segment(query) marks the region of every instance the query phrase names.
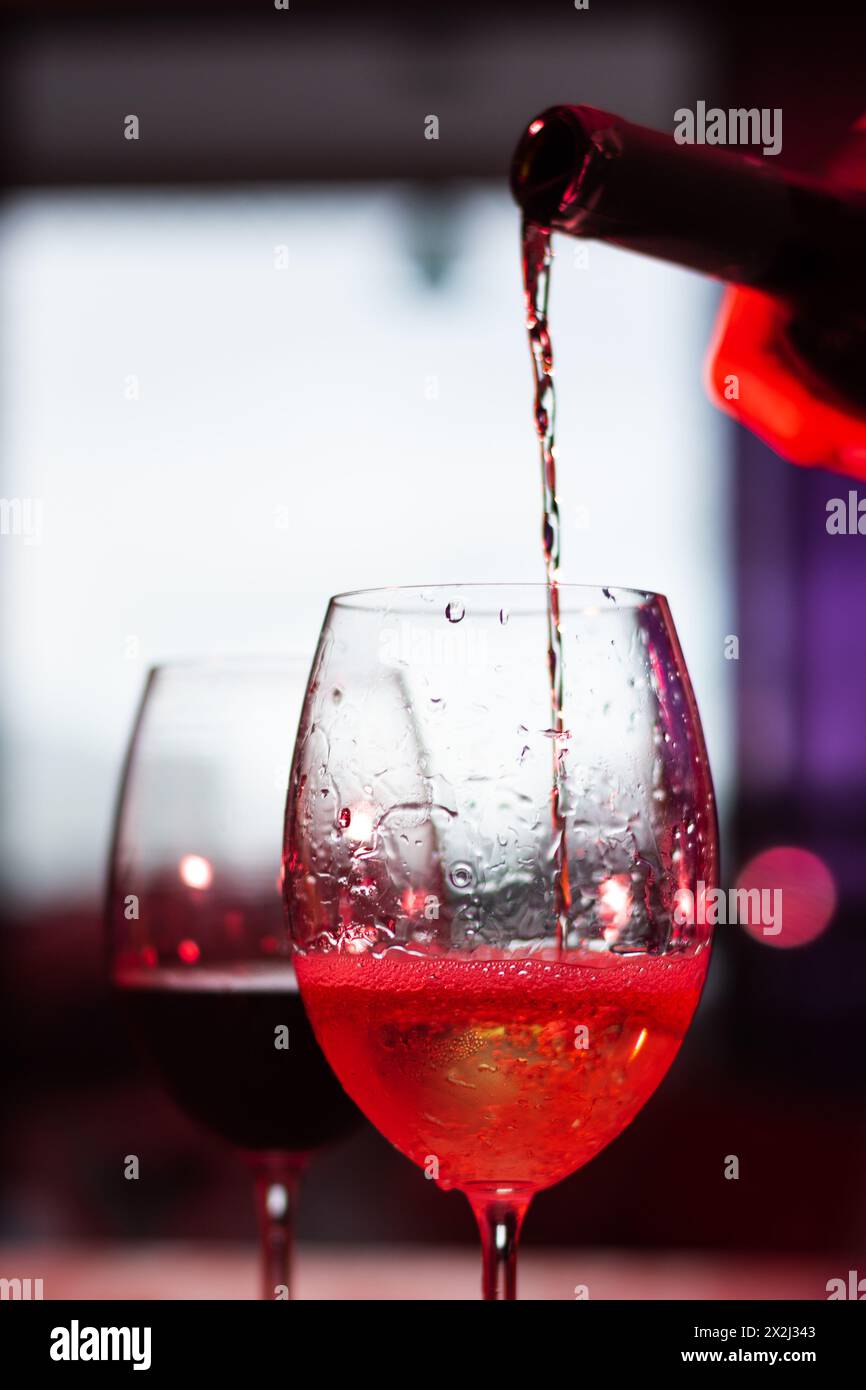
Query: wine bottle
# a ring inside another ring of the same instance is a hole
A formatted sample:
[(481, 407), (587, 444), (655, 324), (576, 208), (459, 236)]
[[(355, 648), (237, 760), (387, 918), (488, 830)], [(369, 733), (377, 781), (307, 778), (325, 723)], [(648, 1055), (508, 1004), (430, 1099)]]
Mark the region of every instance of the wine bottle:
[(724, 298), (708, 362), (707, 383), (716, 402), (794, 463), (825, 465), (866, 479), (866, 130), (856, 128), (822, 181), (780, 172), (769, 162), (715, 146), (677, 143), (673, 136), (650, 130), (587, 106), (556, 106), (532, 121), (520, 140), (512, 163), (511, 188), (527, 219), (553, 230), (598, 239), (714, 276), (731, 286)]

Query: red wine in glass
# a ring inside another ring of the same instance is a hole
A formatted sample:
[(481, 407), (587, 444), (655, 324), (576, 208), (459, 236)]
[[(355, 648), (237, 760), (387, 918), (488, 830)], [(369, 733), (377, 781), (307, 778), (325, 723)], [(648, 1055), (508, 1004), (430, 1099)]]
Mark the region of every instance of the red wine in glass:
[(304, 996), (323, 1048), (347, 1089), (381, 1132), (444, 1187), (468, 1192), (502, 1185), (529, 1196), (573, 1173), (621, 1133), (656, 1088), (675, 1057), (699, 999), (707, 964), (707, 955), (675, 957), (562, 957), (488, 960), (391, 955), (375, 960), (365, 954), (313, 955), (298, 958)]
[(115, 983), (133, 1034), (175, 1101), (190, 1117), (227, 1142), (243, 1150), (306, 1153), (339, 1140), (354, 1130), (360, 1117), (322, 1055), (303, 1007), (292, 963), (287, 960), (230, 966), (140, 968), (115, 975)]

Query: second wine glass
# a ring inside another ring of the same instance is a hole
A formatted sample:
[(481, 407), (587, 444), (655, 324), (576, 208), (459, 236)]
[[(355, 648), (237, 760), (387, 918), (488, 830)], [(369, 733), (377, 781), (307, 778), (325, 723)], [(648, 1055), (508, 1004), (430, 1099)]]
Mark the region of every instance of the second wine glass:
[(302, 660), (244, 659), (159, 666), (150, 673), (133, 734), (122, 783), (111, 868), (109, 932), (113, 984), (132, 1029), (174, 1099), (193, 1119), (243, 1152), (254, 1174), (261, 1242), (263, 1298), (289, 1297), (296, 1190), (310, 1153), (348, 1134), (361, 1119), (320, 1052), (303, 1008), (286, 936), (280, 888), (280, 829), (292, 745), (309, 665)]

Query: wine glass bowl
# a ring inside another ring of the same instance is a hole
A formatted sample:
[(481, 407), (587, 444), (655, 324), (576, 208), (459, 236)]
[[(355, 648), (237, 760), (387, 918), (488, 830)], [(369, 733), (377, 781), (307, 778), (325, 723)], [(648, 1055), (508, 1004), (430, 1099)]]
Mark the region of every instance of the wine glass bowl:
[(347, 1091), (387, 1137), (441, 1185), (466, 1190), (486, 1231), (493, 1208), (507, 1245), (532, 1194), (572, 1173), (620, 1133), (652, 1093), (674, 1058), (699, 998), (708, 960), (709, 928), (675, 910), (684, 891), (715, 883), (717, 839), (712, 787), (695, 701), (665, 599), (636, 591), (559, 587), (563, 709), (552, 710), (547, 654), (547, 589), (534, 585), (458, 586), (340, 595), (330, 605), (311, 676), (296, 747), (286, 818), (286, 886), (300, 985), (318, 1039)]
[(486, 946), (502, 952), (557, 945), (551, 861), (558, 847), (550, 810), (552, 761), (558, 762), (571, 893), (566, 945), (661, 951), (686, 939), (699, 945), (700, 928), (678, 929), (671, 909), (676, 891), (715, 876), (715, 824), (711, 784), (694, 699), (664, 599), (630, 591), (560, 586), (565, 679), (562, 735), (552, 727), (545, 655), (543, 586), (498, 585), (384, 591), (333, 600), (313, 672), (296, 751), (287, 851), (294, 939), (305, 951), (398, 945), (474, 952)]

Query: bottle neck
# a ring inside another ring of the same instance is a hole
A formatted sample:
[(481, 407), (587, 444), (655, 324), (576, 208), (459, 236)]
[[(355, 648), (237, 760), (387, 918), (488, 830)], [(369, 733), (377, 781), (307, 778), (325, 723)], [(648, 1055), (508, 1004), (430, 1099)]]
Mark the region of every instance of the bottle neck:
[(757, 160), (713, 146), (677, 143), (673, 136), (649, 130), (587, 106), (558, 106), (545, 112), (530, 124), (515, 152), (511, 179), (514, 196), (530, 219), (570, 235), (595, 238), (686, 267), (731, 283), (753, 287), (800, 304), (859, 301), (866, 307), (866, 197), (775, 171), (767, 160)]

